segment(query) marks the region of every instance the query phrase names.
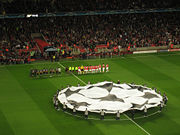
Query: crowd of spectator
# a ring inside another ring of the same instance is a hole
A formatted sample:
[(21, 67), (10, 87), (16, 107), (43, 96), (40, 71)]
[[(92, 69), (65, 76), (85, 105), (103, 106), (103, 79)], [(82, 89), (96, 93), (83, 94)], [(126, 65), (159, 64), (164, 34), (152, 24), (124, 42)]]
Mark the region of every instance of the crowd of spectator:
[(161, 46), (169, 46), (170, 43), (176, 45), (180, 44), (180, 12), (169, 12), (167, 13), (157, 13), (135, 14), (102, 15), (61, 17), (45, 18), (4, 19), (0, 21), (0, 50), (4, 57), (11, 58), (15, 58), (19, 59), (24, 58), (30, 54), (23, 52), (19, 54), (19, 49), (30, 49), (36, 47), (36, 45), (31, 36), (31, 33), (41, 33), (50, 44), (55, 47), (58, 47), (63, 44), (73, 49), (74, 45), (84, 48), (89, 49), (93, 51), (96, 46), (102, 44), (108, 45), (110, 49), (117, 46), (121, 46), (121, 48), (127, 48), (129, 45), (131, 48), (138, 47)]
[(75, 44), (79, 46), (83, 46), (85, 48), (93, 48), (93, 46), (101, 44), (109, 44), (110, 48), (116, 46), (121, 45), (123, 49), (130, 45), (134, 45), (135, 47), (139, 47), (160, 46), (167, 45), (171, 42), (176, 45), (179, 44), (180, 38), (179, 40), (180, 24), (180, 12), (174, 12), (172, 13), (160, 13), (138, 14), (114, 15), (87, 16), (72, 17), (52, 18), (44, 21), (44, 25), (42, 25), (41, 30), (44, 35), (47, 36), (50, 41), (55, 45), (58, 40), (60, 44), (65, 44), (72, 47)]
[(5, 11), (7, 13), (37, 13), (56, 12), (63, 12), (82, 11), (92, 11), (111, 10), (116, 10), (135, 9), (145, 9), (164, 8), (175, 8), (180, 7), (180, 3), (176, 0), (74, 0), (76, 1), (68, 0), (22, 0), (24, 1), (18, 0), (3, 0), (1, 1), (0, 2), (1, 12)]

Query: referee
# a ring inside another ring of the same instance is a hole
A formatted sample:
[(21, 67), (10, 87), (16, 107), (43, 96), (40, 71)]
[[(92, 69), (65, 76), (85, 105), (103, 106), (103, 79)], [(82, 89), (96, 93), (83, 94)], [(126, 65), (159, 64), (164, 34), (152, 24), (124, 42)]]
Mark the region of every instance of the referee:
[(70, 73), (72, 68), (70, 67), (69, 67), (69, 71)]
[(81, 73), (84, 74), (84, 66), (82, 64), (81, 69)]
[(75, 67), (75, 71), (78, 72), (78, 67)]
[(75, 68), (73, 67), (72, 66), (71, 71), (74, 72)]

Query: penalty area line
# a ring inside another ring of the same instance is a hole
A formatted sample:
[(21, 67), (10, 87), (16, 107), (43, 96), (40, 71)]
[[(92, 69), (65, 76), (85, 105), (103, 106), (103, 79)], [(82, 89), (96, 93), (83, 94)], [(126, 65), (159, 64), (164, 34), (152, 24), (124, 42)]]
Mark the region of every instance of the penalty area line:
[[(128, 119), (138, 127), (142, 130), (148, 135), (152, 135), (148, 132), (142, 127), (128, 116), (127, 115), (123, 113), (127, 119)], [(87, 85), (87, 83), (86, 83), (77, 76), (75, 74), (71, 73), (73, 76), (84, 84)], [(59, 65), (65, 69), (65, 68), (62, 64), (58, 62)]]

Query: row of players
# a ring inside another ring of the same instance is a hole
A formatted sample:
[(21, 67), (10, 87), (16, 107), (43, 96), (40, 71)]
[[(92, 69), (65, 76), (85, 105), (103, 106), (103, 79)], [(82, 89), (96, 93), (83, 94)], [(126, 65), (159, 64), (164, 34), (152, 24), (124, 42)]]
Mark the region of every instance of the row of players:
[(59, 67), (55, 69), (52, 68), (52, 69), (43, 68), (45, 69), (31, 69), (31, 72), (30, 73), (32, 77), (35, 77), (39, 75), (52, 74), (56, 74), (54, 73), (59, 74), (61, 74), (61, 68)]
[(109, 72), (109, 66), (107, 63), (106, 65), (104, 64), (103, 63), (101, 68), (101, 64), (97, 66), (82, 66), (84, 65), (77, 67), (70, 67), (67, 69), (71, 72), (78, 72), (78, 74), (81, 74), (94, 73)]

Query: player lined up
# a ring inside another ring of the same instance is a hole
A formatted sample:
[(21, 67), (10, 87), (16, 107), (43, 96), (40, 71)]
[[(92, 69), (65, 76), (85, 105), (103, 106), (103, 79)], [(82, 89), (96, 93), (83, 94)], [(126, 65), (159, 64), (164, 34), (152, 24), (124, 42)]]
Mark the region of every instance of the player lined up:
[(61, 74), (61, 68), (57, 67), (59, 68), (53, 69), (54, 68), (50, 69), (45, 69), (47, 68), (41, 69), (32, 69), (30, 72), (31, 77), (35, 77), (41, 75), (54, 74)]
[(102, 73), (107, 72), (109, 72), (109, 66), (108, 64), (104, 65), (106, 64), (102, 64), (102, 67), (100, 63), (100, 65), (92, 66), (82, 66), (84, 65), (77, 67), (70, 67), (67, 69), (71, 72), (77, 72), (79, 74), (84, 74), (95, 73), (99, 73), (104, 72)]

